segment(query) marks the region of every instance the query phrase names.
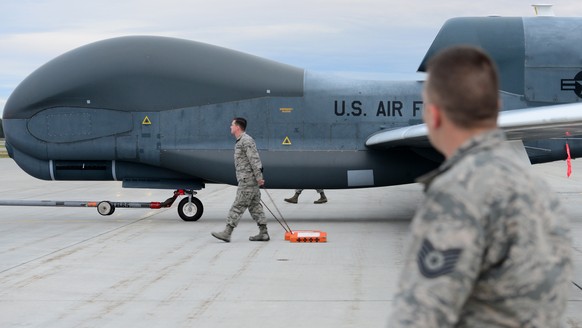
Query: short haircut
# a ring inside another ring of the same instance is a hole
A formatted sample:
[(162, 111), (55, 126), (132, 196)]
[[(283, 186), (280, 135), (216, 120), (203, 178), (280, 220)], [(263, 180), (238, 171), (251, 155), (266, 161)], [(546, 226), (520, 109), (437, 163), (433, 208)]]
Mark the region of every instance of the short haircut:
[(239, 117), (235, 117), (233, 120), (233, 122), (237, 125), (244, 131), (246, 131), (247, 122), (245, 118)]
[(438, 106), (454, 124), (462, 128), (470, 128), (496, 125), (499, 109), (499, 88), (497, 72), (495, 64), (485, 52), (477, 48), (469, 46), (455, 46), (441, 51), (428, 62), (428, 76), (425, 86), (425, 91), (429, 101)]

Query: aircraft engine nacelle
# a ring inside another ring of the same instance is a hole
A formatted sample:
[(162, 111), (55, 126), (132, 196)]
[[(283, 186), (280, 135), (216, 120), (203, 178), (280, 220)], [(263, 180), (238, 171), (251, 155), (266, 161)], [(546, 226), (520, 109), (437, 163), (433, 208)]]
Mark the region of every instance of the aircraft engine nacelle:
[[(574, 31), (582, 31), (582, 21), (578, 18), (554, 17), (471, 17), (450, 19), (442, 27), (419, 67), (419, 71), (426, 71), (427, 60), (440, 50), (453, 45), (464, 44), (477, 46), (482, 48), (493, 57), (499, 69), (501, 90), (512, 94), (523, 95), (526, 101), (534, 103), (567, 103), (581, 101), (582, 95), (582, 45), (582, 33), (570, 33)], [(561, 81), (550, 85), (548, 81)]]

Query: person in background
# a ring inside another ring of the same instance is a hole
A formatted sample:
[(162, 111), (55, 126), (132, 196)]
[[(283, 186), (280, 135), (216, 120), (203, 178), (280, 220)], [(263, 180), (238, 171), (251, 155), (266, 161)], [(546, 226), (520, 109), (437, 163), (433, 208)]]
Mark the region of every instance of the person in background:
[[(302, 193), (303, 189), (296, 189), (295, 191), (295, 195), (290, 198), (283, 199), (287, 202), (290, 203), (297, 204), (299, 195)], [(320, 194), (320, 198), (318, 200), (314, 201), (314, 204), (319, 204), (326, 203), (327, 199), (324, 193), (324, 189), (316, 189), (316, 192)]]

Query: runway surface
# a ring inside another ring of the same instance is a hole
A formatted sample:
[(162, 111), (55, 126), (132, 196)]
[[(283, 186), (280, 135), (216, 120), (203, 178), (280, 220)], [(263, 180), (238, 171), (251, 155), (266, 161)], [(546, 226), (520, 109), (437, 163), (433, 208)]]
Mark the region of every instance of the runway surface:
[[(422, 195), (419, 185), (354, 190), (326, 191), (330, 203), (320, 205), (312, 204), (318, 195), (312, 190), (304, 190), (297, 205), (283, 203), (283, 198), (293, 195), (293, 190), (270, 190), (271, 194), (292, 229), (316, 229), (328, 232), (329, 243), (313, 244), (293, 244), (283, 240), (284, 230), (272, 219), (269, 224), (272, 241), (265, 243), (250, 242), (247, 237), (256, 233), (257, 227), (246, 213), (234, 233), (231, 243), (223, 243), (210, 236), (210, 232), (224, 229), (226, 215), (235, 195), (236, 187), (222, 185), (210, 185), (198, 194), (205, 207), (205, 214), (199, 222), (184, 222), (179, 218), (175, 207), (160, 210), (140, 209), (117, 209), (112, 216), (103, 217), (93, 208), (0, 207), (0, 327), (344, 327), (384, 327), (403, 260), (402, 255), (410, 221)], [(27, 200), (162, 201), (171, 196), (171, 191), (123, 189), (118, 182), (54, 182), (40, 181), (26, 175), (9, 159), (0, 159), (0, 199)], [(573, 162), (573, 177), (565, 178), (566, 164), (562, 162), (534, 166), (534, 170), (548, 179), (560, 195), (569, 214), (574, 238), (575, 282), (582, 286), (582, 160)], [(582, 327), (582, 291), (572, 284), (566, 319), (566, 327)], [(270, 205), (264, 193), (262, 198)]]

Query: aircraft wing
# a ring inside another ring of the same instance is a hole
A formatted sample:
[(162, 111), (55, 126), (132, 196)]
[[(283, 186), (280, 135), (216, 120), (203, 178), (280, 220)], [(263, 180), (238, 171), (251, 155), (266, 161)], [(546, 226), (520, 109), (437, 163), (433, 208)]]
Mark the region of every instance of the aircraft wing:
[[(582, 103), (575, 103), (571, 104), (548, 106), (504, 111), (500, 112), (498, 123), (499, 127), (505, 131), (509, 140), (527, 140), (553, 138), (564, 138), (577, 135), (582, 135)], [(373, 148), (389, 148), (399, 146), (426, 147), (429, 146), (428, 133), (425, 123), (416, 125), (379, 132), (371, 136), (366, 142), (366, 146)]]

